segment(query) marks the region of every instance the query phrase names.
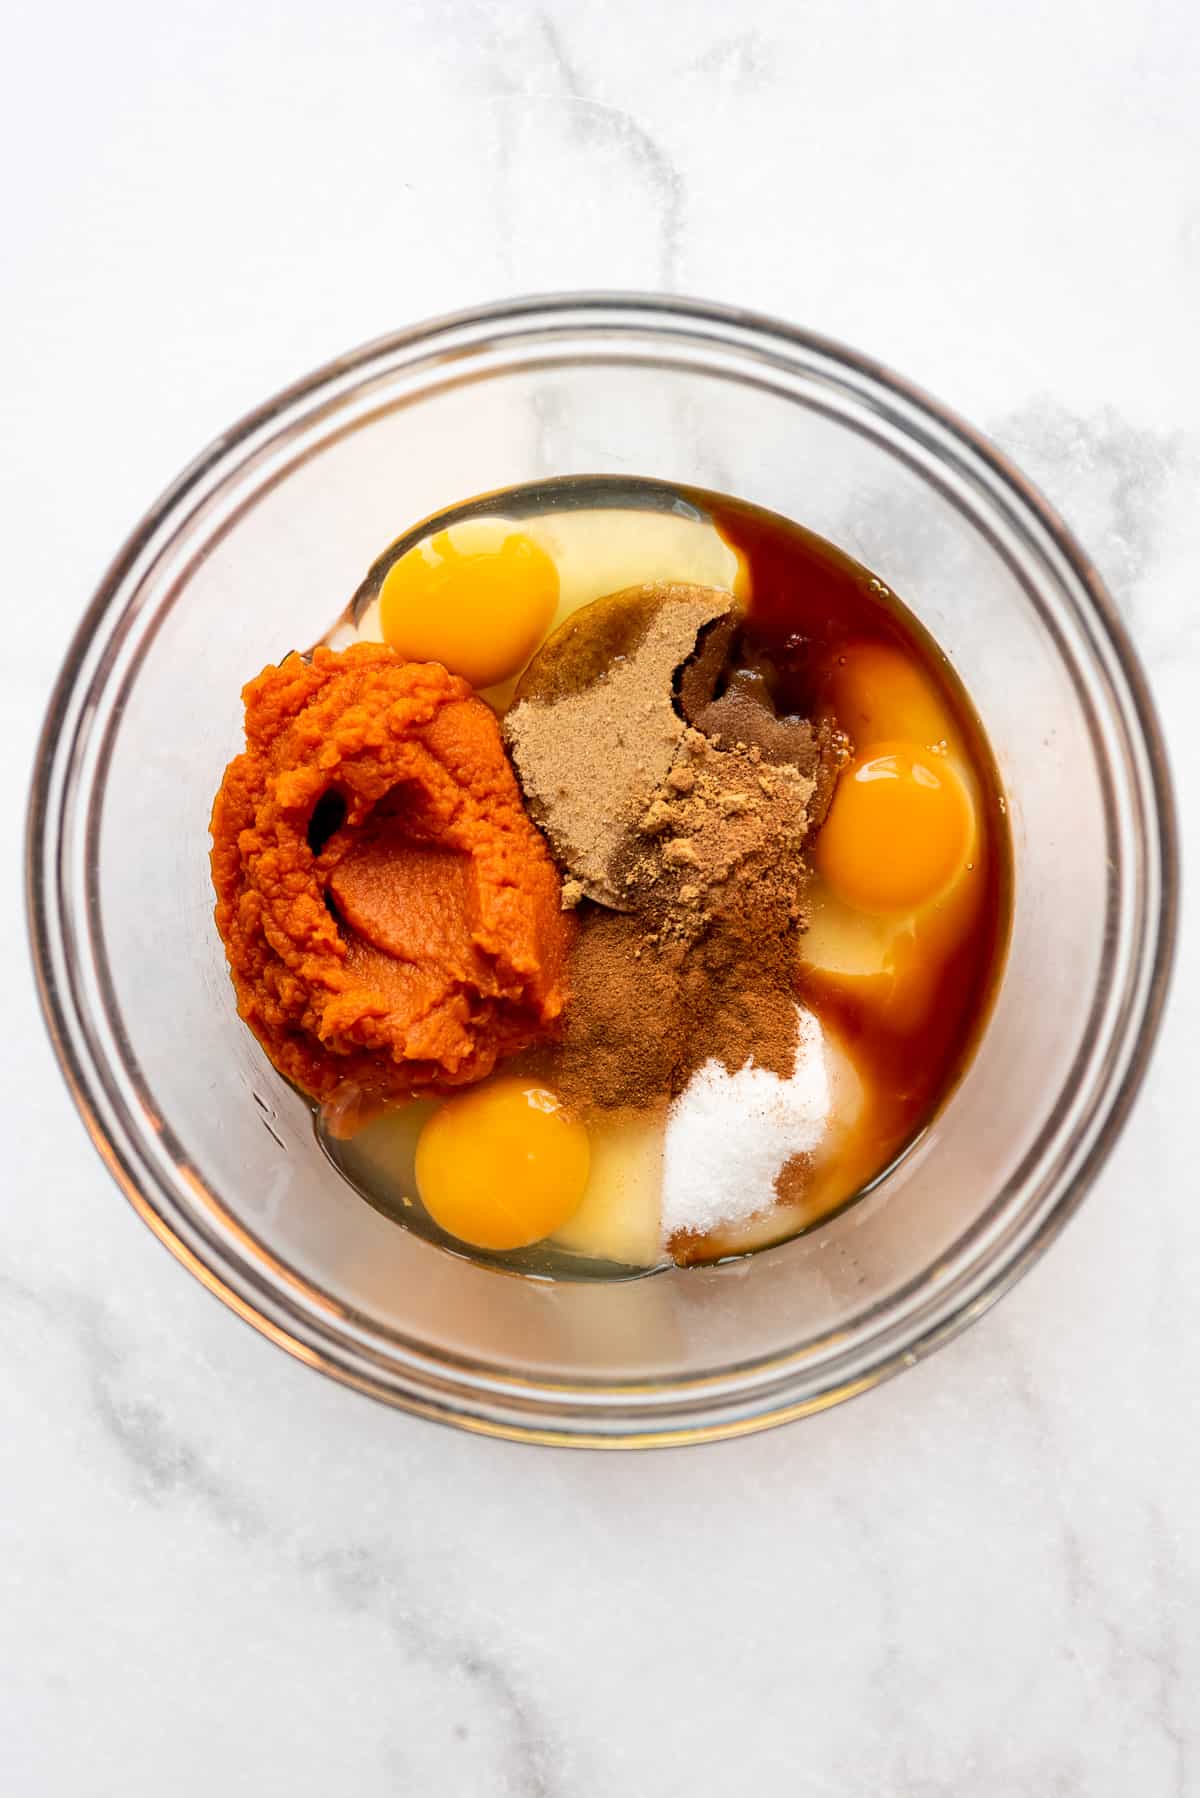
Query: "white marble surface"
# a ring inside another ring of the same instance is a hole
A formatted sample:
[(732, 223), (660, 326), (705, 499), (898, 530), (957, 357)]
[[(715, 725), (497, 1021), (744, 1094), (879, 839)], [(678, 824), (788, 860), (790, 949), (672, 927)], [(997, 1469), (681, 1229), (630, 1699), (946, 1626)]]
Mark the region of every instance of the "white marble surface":
[(3, 464), (5, 509), (0, 725), (14, 803), (1, 902), (7, 947), (0, 1074), (10, 1117), (0, 1212), (0, 1791), (8, 1798), (517, 1794), (533, 1798), (745, 1792), (760, 1798), (1179, 1798), (1200, 1790), (1200, 1190), (1195, 1142), (1199, 917), (1189, 900), (1173, 1003), (1147, 1092), (1094, 1196), (1044, 1264), (979, 1326), (914, 1373), (838, 1412), (738, 1445), (636, 1458), (546, 1452), (474, 1440), (379, 1409), (292, 1364), (185, 1277), (116, 1195), (69, 1108), (34, 1010), (18, 893), (19, 801), (43, 700), (77, 613), (125, 529), (196, 448), (252, 403), (332, 353), (407, 320), (510, 291), (597, 284), (667, 287), (758, 305), (847, 339), (906, 372), (991, 432), (1059, 502), (1106, 571), (1146, 656), (1173, 746), (1187, 844), (1200, 832), (1196, 716), (1200, 677), (1200, 121), (1195, 88), (1200, 22), (1192, 0), (959, 0), (757, 0), (741, 12), (712, 0), (430, 4), (46, 3), (8, 25), (0, 118), (7, 175)]

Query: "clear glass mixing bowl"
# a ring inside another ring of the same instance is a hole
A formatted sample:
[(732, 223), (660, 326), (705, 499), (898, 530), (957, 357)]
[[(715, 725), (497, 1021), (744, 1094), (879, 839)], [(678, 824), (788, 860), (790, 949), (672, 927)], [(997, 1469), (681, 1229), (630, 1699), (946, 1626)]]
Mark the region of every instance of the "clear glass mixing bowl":
[[(33, 944), (44, 1007), (65, 1074), (94, 1141), (130, 1201), (178, 1258), (239, 1314), (301, 1359), (378, 1398), (474, 1429), (544, 1442), (629, 1445), (702, 1441), (798, 1417), (865, 1389), (944, 1341), (1009, 1286), (1061, 1229), (1110, 1149), (1143, 1073), (1161, 1008), (1172, 947), (1177, 877), (1169, 780), (1159, 731), (1138, 662), (1087, 557), (1031, 486), (974, 432), (890, 373), (832, 342), (738, 310), (631, 294), (515, 301), (407, 330), (333, 363), (245, 418), (190, 466), (132, 534), (86, 613), (51, 701), (32, 798), (28, 868)], [(613, 1284), (543, 1283), (489, 1270), (443, 1252), (390, 1223), (334, 1175), (316, 1142), (308, 1106), (277, 1077), (240, 1021), (212, 917), (207, 824), (212, 795), (241, 735), (240, 685), (266, 662), (321, 635), (381, 548), (414, 520), (474, 493), (564, 473), (638, 474), (728, 491), (800, 520), (858, 557), (907, 601), (953, 659), (987, 727), (1009, 794), (1015, 861), (1014, 917), (1006, 974), (969, 1071), (912, 1153), (859, 1203), (810, 1235), (738, 1262)]]

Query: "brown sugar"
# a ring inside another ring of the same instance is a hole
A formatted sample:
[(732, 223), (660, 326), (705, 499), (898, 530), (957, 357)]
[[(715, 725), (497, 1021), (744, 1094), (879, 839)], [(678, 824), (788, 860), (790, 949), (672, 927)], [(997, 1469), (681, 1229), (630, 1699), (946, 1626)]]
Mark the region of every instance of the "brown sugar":
[(617, 908), (627, 903), (610, 872), (618, 851), (671, 769), (685, 726), (673, 704), (674, 672), (691, 655), (702, 627), (730, 610), (734, 602), (727, 592), (688, 585), (661, 583), (628, 590), (581, 609), (551, 639), (523, 676), (516, 704), (505, 720), (505, 734), (531, 813), (547, 835), (565, 871), (586, 895)]

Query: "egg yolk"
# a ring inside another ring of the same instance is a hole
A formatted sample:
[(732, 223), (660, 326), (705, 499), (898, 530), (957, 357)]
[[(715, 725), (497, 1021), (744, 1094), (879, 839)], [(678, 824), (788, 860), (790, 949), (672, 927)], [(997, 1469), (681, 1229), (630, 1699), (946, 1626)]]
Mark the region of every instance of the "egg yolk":
[(911, 742), (882, 742), (860, 756), (842, 772), (831, 808), (816, 843), (815, 863), (832, 891), (844, 901), (865, 911), (888, 914), (914, 911), (938, 896), (960, 871), (968, 854), (974, 831), (972, 804), (962, 784), (945, 759)]
[(925, 676), (900, 650), (881, 643), (863, 643), (847, 647), (830, 681), (830, 699), (838, 723), (861, 752), (880, 742), (902, 740), (923, 745), (934, 744), (952, 735), (951, 719)]
[(590, 1157), (588, 1134), (548, 1089), (512, 1076), (490, 1081), (448, 1101), (427, 1121), (416, 1146), (415, 1171), (419, 1195), (434, 1221), (449, 1234), (473, 1246), (493, 1250), (511, 1250), (533, 1244), (562, 1226), (579, 1206), (588, 1180)]
[(385, 641), (409, 661), (436, 661), (480, 689), (510, 678), (522, 668), (547, 631), (559, 600), (559, 576), (551, 556), (530, 536), (502, 520), (478, 518), (439, 532), (410, 549), (389, 568), (380, 588), (380, 624)]

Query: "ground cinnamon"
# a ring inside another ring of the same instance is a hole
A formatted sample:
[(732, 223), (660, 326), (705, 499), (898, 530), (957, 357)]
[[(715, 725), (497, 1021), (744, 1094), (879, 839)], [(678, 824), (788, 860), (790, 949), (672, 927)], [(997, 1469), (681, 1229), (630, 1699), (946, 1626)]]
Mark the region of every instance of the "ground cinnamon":
[(795, 972), (801, 916), (795, 870), (764, 855), (754, 861), (693, 938), (667, 933), (653, 914), (618, 914), (587, 902), (579, 909), (579, 930), (567, 972), (571, 995), (564, 1041), (555, 1054), (554, 1083), (565, 1101), (582, 1110), (648, 1106), (678, 1095), (697, 1069), (713, 1058), (732, 1072), (752, 1062), (784, 1077), (792, 1071), (796, 1036)]

